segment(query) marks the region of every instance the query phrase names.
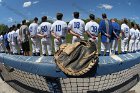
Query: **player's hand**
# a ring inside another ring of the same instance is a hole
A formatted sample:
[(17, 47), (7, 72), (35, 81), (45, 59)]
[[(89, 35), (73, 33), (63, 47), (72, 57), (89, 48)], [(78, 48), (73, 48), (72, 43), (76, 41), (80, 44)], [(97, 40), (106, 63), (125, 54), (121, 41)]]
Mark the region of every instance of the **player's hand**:
[(112, 37), (108, 34), (105, 35), (109, 38)]
[(75, 36), (78, 38), (80, 38), (80, 35)]
[(47, 38), (47, 35), (43, 35), (44, 38)]
[(91, 37), (93, 38), (91, 39), (96, 40), (96, 37), (94, 36)]
[(120, 37), (117, 37), (118, 40), (120, 40)]

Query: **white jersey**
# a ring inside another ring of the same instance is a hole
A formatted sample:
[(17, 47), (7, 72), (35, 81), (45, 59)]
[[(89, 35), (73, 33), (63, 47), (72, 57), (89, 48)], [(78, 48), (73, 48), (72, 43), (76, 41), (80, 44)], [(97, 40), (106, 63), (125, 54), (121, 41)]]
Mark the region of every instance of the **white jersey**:
[(53, 31), (55, 35), (62, 37), (65, 37), (67, 33), (67, 23), (61, 20), (58, 20), (56, 21), (52, 24), (51, 31)]
[(38, 24), (36, 23), (31, 23), (29, 27), (30, 36), (32, 37), (33, 36), (37, 35)]
[(95, 23), (97, 22), (91, 21), (87, 23), (86, 22), (85, 31), (88, 31), (91, 35), (96, 36), (98, 36), (98, 31), (99, 33), (98, 28), (99, 30), (99, 24)]
[(43, 35), (47, 35), (47, 37), (50, 37), (51, 29), (51, 23), (47, 22), (42, 22), (39, 26), (37, 32), (39, 34)]
[(73, 31), (73, 32), (82, 36), (85, 30), (85, 24), (83, 20), (79, 19), (74, 19), (70, 21), (68, 25), (68, 28)]
[(16, 30), (17, 36), (17, 40), (21, 39), (20, 38), (19, 31), (19, 29)]
[(130, 31), (130, 35), (132, 40), (135, 40), (136, 39), (136, 35), (135, 34), (136, 30), (133, 28), (131, 28)]
[(124, 24), (121, 25), (121, 29), (124, 33), (126, 35), (121, 37), (125, 38), (129, 38), (130, 31), (130, 27), (129, 29), (128, 25)]
[(139, 32), (139, 41), (140, 39), (140, 30)]
[(13, 30), (11, 33), (11, 42), (17, 43), (15, 42), (17, 42), (17, 38), (18, 34)]
[(136, 39), (140, 39), (140, 33), (138, 29), (137, 28), (135, 32), (136, 38)]
[(3, 40), (3, 35), (0, 35), (0, 42), (4, 41)]
[(8, 35), (8, 41), (11, 42), (11, 32), (9, 32)]

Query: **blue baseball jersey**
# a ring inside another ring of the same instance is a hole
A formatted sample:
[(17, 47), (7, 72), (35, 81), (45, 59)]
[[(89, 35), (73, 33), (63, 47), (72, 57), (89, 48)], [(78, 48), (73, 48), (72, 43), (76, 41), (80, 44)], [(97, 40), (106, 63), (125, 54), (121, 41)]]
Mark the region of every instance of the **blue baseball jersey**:
[(4, 37), (4, 43), (5, 47), (9, 46), (8, 38), (8, 34), (5, 34)]
[[(105, 34), (105, 33), (110, 35), (111, 37), (113, 30), (112, 23), (108, 20), (101, 20), (99, 24), (99, 30), (101, 33), (101, 42), (106, 43), (104, 42), (110, 42), (111, 40), (111, 38), (108, 38)], [(109, 40), (110, 41), (108, 41), (108, 40)]]
[(115, 36), (113, 32), (112, 37), (112, 39), (116, 38), (116, 35), (119, 36), (121, 31), (121, 26), (116, 22), (112, 22), (113, 30), (116, 34)]

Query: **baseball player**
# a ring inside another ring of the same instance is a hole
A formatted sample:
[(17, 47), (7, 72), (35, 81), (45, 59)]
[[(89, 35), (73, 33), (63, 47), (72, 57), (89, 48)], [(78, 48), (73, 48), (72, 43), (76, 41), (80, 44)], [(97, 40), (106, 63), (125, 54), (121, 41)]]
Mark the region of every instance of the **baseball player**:
[(98, 39), (99, 29), (98, 31), (99, 27), (99, 24), (94, 21), (95, 19), (95, 15), (91, 14), (89, 15), (90, 21), (86, 23), (85, 28), (85, 30), (88, 36), (88, 40), (92, 40), (91, 41), (95, 42), (95, 43), (98, 48), (97, 44), (98, 46)]
[(35, 56), (40, 56), (40, 40), (37, 36), (38, 23), (38, 19), (36, 16), (34, 19), (34, 22), (30, 24), (29, 29), (31, 39), (32, 43), (32, 55)]
[(121, 40), (122, 38), (121, 43), (121, 48), (122, 54), (126, 54), (127, 53), (128, 45), (128, 41), (130, 33), (130, 30), (128, 25), (126, 24), (128, 23), (126, 18), (123, 20), (123, 24), (121, 26)]
[(140, 36), (139, 27), (137, 23), (136, 25), (136, 29), (135, 33), (136, 37), (135, 46), (135, 51), (138, 52), (139, 50), (139, 44)]
[(2, 53), (6, 52), (4, 50), (4, 42), (3, 33), (1, 33), (0, 38), (0, 52)]
[(84, 34), (85, 28), (85, 24), (83, 20), (79, 19), (79, 12), (75, 12), (73, 13), (74, 19), (70, 21), (68, 25), (69, 33), (73, 35), (72, 39), (72, 43), (76, 42), (80, 42), (79, 41), (84, 39), (83, 32)]
[(4, 45), (6, 49), (6, 53), (10, 53), (10, 48), (8, 40), (8, 31), (6, 31), (6, 33), (4, 35)]
[(12, 27), (10, 27), (8, 34), (8, 40), (10, 48), (10, 52), (12, 55), (13, 52), (11, 42), (11, 35)]
[(129, 52), (134, 53), (135, 51), (135, 46), (136, 34), (136, 27), (134, 23), (132, 21), (131, 26), (132, 28), (130, 30), (130, 35), (129, 48)]
[(67, 29), (67, 23), (63, 21), (62, 22), (63, 14), (61, 13), (57, 13), (56, 17), (57, 19), (52, 25), (51, 29), (51, 33), (54, 38), (54, 43), (55, 51), (57, 51), (58, 50), (60, 45), (64, 43), (66, 43), (66, 39)]
[(49, 57), (50, 56), (52, 55), (52, 48), (51, 35), (51, 23), (47, 22), (47, 16), (43, 16), (42, 19), (42, 23), (39, 25), (37, 33), (39, 34), (37, 34), (41, 39), (42, 52), (43, 56), (46, 56), (46, 48), (48, 52)]
[(138, 48), (138, 52), (140, 52), (140, 28), (138, 24), (139, 35), (139, 39)]
[(121, 28), (119, 24), (117, 22), (116, 23), (114, 19), (111, 19), (112, 24), (113, 28), (113, 33), (111, 39), (111, 54), (115, 54), (118, 55), (118, 40), (120, 39), (119, 35), (120, 35)]
[(19, 35), (19, 31), (21, 24), (17, 24), (17, 30), (16, 31), (17, 35), (17, 39), (18, 47), (20, 50), (20, 55), (23, 55), (23, 50), (21, 44), (20, 36)]
[(112, 23), (107, 19), (107, 15), (105, 13), (103, 14), (102, 15), (103, 20), (101, 20), (99, 26), (99, 30), (101, 33), (101, 56), (104, 56), (104, 52), (105, 52), (107, 57), (108, 56), (110, 55), (110, 49), (111, 37), (113, 30)]
[(22, 48), (24, 53), (23, 52), (24, 56), (29, 56), (30, 49), (29, 40), (29, 36), (30, 32), (29, 34), (29, 29), (27, 25), (26, 24), (26, 20), (23, 20), (22, 23), (22, 25), (19, 30), (20, 39), (22, 43), (20, 44), (22, 44)]
[(14, 25), (12, 26), (11, 39), (11, 43), (14, 56), (15, 55), (19, 54), (18, 53), (17, 46), (17, 38), (18, 34), (16, 32), (16, 26)]

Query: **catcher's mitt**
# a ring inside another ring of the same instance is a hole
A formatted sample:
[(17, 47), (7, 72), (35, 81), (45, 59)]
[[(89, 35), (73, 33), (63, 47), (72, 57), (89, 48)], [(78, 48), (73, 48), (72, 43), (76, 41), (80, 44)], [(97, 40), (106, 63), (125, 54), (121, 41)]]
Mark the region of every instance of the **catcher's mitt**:
[(98, 62), (98, 56), (96, 46), (94, 42), (82, 41), (81, 42), (77, 42), (73, 44), (63, 44), (61, 45), (59, 50), (55, 53), (54, 58), (55, 56), (55, 61), (59, 68), (65, 73), (71, 76), (79, 76), (83, 75), (89, 71), (95, 64), (96, 63)]

